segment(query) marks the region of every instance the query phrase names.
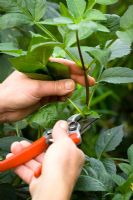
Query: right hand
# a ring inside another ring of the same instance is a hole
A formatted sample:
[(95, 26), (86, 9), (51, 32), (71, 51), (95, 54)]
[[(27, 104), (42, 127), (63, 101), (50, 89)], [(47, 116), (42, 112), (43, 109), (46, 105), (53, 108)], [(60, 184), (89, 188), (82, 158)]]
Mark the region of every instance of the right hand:
[[(30, 161), (24, 165), (19, 166), (14, 170), (17, 175), (21, 177), (24, 181), (30, 185), (30, 191), (33, 199), (44, 200), (42, 199), (50, 200), (59, 199), (68, 200), (70, 197), (75, 184), (77, 179), (80, 174), (85, 158), (83, 152), (79, 149), (77, 147), (74, 143), (68, 136), (68, 126), (67, 122), (63, 121), (58, 121), (54, 127), (52, 134), (54, 142), (48, 149), (44, 155), (44, 153), (39, 156), (33, 160)], [(26, 141), (19, 142), (12, 143), (11, 150), (12, 153), (7, 156), (8, 157), (18, 153), (23, 149), (30, 145), (30, 143)], [(42, 169), (42, 173), (39, 178), (34, 178), (34, 174), (37, 169), (41, 164), (43, 165)]]

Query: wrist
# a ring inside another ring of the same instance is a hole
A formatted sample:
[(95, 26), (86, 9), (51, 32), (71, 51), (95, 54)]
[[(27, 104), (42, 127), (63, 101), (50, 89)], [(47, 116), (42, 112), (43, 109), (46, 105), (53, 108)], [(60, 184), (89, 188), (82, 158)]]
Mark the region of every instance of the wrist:
[[(71, 196), (72, 191), (74, 186), (73, 184), (68, 184), (64, 178), (64, 176), (60, 176), (60, 177), (55, 175), (51, 175), (51, 177), (46, 177), (48, 176), (42, 177), (42, 181), (40, 183), (40, 187), (36, 188), (32, 194), (32, 191), (31, 192), (32, 196), (32, 200), (37, 200), (35, 199), (42, 200), (56, 200), (54, 199), (63, 200), (69, 200)], [(32, 190), (32, 188), (30, 189)]]

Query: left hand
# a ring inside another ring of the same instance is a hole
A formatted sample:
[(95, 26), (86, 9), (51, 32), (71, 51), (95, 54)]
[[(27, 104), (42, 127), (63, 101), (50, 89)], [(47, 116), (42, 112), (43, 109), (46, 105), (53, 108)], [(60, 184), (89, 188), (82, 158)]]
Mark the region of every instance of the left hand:
[[(84, 80), (84, 74), (81, 68), (80, 68), (73, 62), (65, 59), (51, 58), (50, 57), (50, 61), (61, 63), (69, 67), (71, 76), (71, 79), (68, 79), (56, 81), (48, 81), (34, 80), (29, 78), (24, 74), (17, 71), (15, 71), (1, 84), (0, 85), (0, 122), (10, 122), (17, 121), (22, 119), (36, 110), (40, 107), (48, 102), (50, 102), (56, 100), (62, 100), (67, 97), (71, 95), (75, 88), (75, 82), (82, 84), (80, 85), (85, 85)], [(93, 77), (88, 77), (88, 81), (90, 86), (94, 85), (95, 81)]]

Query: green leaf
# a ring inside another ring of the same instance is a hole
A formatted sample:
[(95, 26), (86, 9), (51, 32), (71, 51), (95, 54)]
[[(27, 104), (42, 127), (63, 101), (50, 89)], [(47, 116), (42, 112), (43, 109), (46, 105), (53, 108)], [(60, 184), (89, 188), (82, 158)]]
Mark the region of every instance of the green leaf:
[(97, 175), (97, 179), (101, 182), (102, 182), (106, 189), (106, 190), (110, 190), (112, 187), (112, 182), (110, 176), (107, 172), (105, 168), (103, 163), (101, 161), (94, 158), (89, 158), (90, 165), (93, 170), (95, 170), (95, 171)]
[(70, 79), (70, 72), (69, 67), (66, 66), (62, 64), (55, 62), (48, 62), (47, 64), (48, 74), (51, 75), (51, 76), (53, 79), (54, 80), (66, 79)]
[(121, 28), (126, 29), (124, 30), (129, 29), (132, 27), (133, 29), (133, 5), (131, 5), (121, 18), (120, 23)]
[(0, 43), (0, 51), (6, 54), (14, 56), (19, 56), (24, 53), (22, 50), (17, 48), (13, 43)]
[(132, 168), (133, 168), (133, 145), (131, 145), (128, 149), (127, 155), (128, 153), (128, 159)]
[(104, 5), (110, 5), (118, 2), (118, 0), (96, 0), (96, 3)]
[(121, 126), (116, 127), (111, 129), (109, 129), (100, 134), (99, 138), (98, 138), (95, 149), (96, 151), (97, 157), (100, 158), (103, 153), (106, 152), (113, 151), (121, 142), (124, 135), (123, 128), (122, 124)]
[(73, 17), (77, 20), (78, 19), (82, 19), (84, 12), (86, 8), (86, 4), (85, 0), (66, 0), (69, 11)]
[(92, 21), (90, 20), (94, 21), (92, 20), (96, 21), (101, 20), (99, 21), (103, 20), (107, 20), (106, 16), (101, 12), (99, 10), (93, 9), (91, 10), (87, 10), (87, 11), (84, 16), (85, 20), (89, 20)]
[(120, 193), (115, 194), (115, 195), (112, 200), (132, 200), (130, 199), (132, 196), (132, 191), (128, 192), (124, 194), (118, 194)]
[(58, 25), (56, 26), (60, 25), (71, 24), (74, 22), (69, 18), (65, 17), (57, 17), (59, 18), (47, 19), (44, 21), (39, 22), (42, 24), (51, 25)]
[(133, 43), (133, 28), (129, 28), (131, 29), (127, 29), (126, 31), (117, 31), (117, 33), (116, 33), (119, 38), (123, 41), (129, 43)]
[(31, 24), (31, 22), (28, 17), (20, 13), (10, 13), (6, 14), (0, 17), (0, 30), (2, 30), (15, 27), (17, 26), (18, 28), (18, 26), (27, 25)]
[(110, 175), (112, 175), (116, 174), (116, 165), (114, 161), (110, 159), (106, 158), (107, 159), (102, 160), (102, 164), (103, 163), (106, 170)]
[(12, 136), (8, 136), (6, 137), (0, 138), (0, 149), (5, 152), (10, 152), (10, 148), (12, 143), (16, 141), (20, 141), (25, 140), (27, 139), (23, 137)]
[(133, 172), (128, 178), (124, 184), (120, 185), (117, 189), (119, 191), (123, 194), (125, 194), (131, 191), (131, 185), (133, 182)]
[(120, 58), (129, 54), (130, 54), (131, 50), (131, 45), (132, 44), (128, 43), (121, 41), (123, 40), (117, 39), (109, 48), (111, 52), (111, 55), (110, 60), (113, 60), (117, 58)]
[(104, 50), (100, 49), (91, 47), (85, 47), (84, 50), (90, 53), (90, 55), (94, 57), (100, 64), (105, 66), (107, 63), (110, 57), (111, 53), (109, 49), (102, 49)]
[(132, 168), (129, 164), (125, 163), (121, 163), (120, 162), (119, 167), (125, 174), (129, 175), (132, 170)]
[(63, 3), (61, 1), (60, 5), (60, 9), (61, 15), (65, 17), (72, 18), (72, 17), (69, 12), (69, 11)]
[(65, 103), (55, 103), (49, 104), (40, 108), (38, 112), (35, 113), (29, 117), (28, 121), (31, 125), (33, 123), (37, 124), (46, 129), (52, 128), (56, 122), (57, 121), (63, 119), (67, 119), (69, 115), (70, 114), (66, 112), (67, 110), (66, 108), (67, 102), (63, 102)]
[(78, 180), (77, 185), (76, 183), (75, 190), (78, 191), (82, 191), (86, 192), (91, 191), (106, 191), (106, 189), (102, 182), (101, 182), (98, 180), (89, 176), (83, 175), (81, 175)]
[(93, 8), (96, 3), (96, 0), (88, 0), (87, 10), (89, 10)]
[(101, 82), (105, 82), (115, 84), (128, 83), (132, 83), (133, 81), (133, 70), (125, 67), (113, 67), (115, 68), (110, 68), (105, 70), (102, 75), (100, 81)]
[(127, 180), (122, 177), (122, 176), (115, 174), (116, 175), (112, 175), (111, 177), (114, 182), (119, 186), (123, 185), (126, 181)]
[(119, 16), (115, 14), (107, 14), (105, 15), (107, 20), (103, 23), (110, 31), (112, 33), (114, 33), (119, 30), (120, 26), (120, 16)]
[(32, 21), (34, 21), (38, 22), (44, 15), (46, 11), (46, 0), (32, 0), (28, 1), (30, 0), (25, 0), (26, 8), (29, 12), (31, 15), (33, 19)]

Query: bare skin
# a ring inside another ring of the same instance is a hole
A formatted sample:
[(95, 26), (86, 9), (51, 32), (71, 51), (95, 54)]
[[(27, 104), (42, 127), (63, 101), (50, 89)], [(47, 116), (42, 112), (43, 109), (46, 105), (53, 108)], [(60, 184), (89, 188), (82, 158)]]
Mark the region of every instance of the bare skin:
[[(79, 175), (85, 159), (85, 157), (82, 151), (78, 149), (71, 139), (69, 138), (67, 133), (68, 131), (68, 127), (67, 122), (63, 121), (58, 121), (54, 127), (52, 135), (54, 140), (54, 142), (48, 149), (45, 154), (43, 153), (34, 159), (25, 164), (20, 166), (15, 169), (15, 173), (19, 176), (26, 182), (29, 184), (29, 187), (32, 198), (32, 200), (56, 200), (54, 199), (63, 200), (69, 200), (71, 196), (72, 191)], [(19, 152), (24, 148), (25, 148), (31, 144), (26, 141), (16, 142), (12, 144), (11, 151), (12, 153), (8, 154), (7, 158), (8, 157)], [(43, 165), (41, 177), (37, 178), (34, 177), (34, 173), (41, 164)]]
[[(58, 100), (63, 100), (67, 97), (71, 95), (75, 88), (75, 83), (80, 83), (81, 85), (85, 85), (83, 71), (73, 62), (65, 59), (51, 58), (50, 57), (50, 61), (52, 61), (64, 64), (69, 67), (71, 76), (71, 79), (55, 81), (46, 81), (34, 80), (29, 78), (25, 75), (17, 71), (15, 71), (1, 84), (0, 85), (0, 121), (1, 123), (6, 122), (10, 122), (17, 121), (22, 119), (36, 110), (48, 102)], [(95, 81), (93, 77), (88, 77), (88, 81), (90, 86), (94, 85)]]

